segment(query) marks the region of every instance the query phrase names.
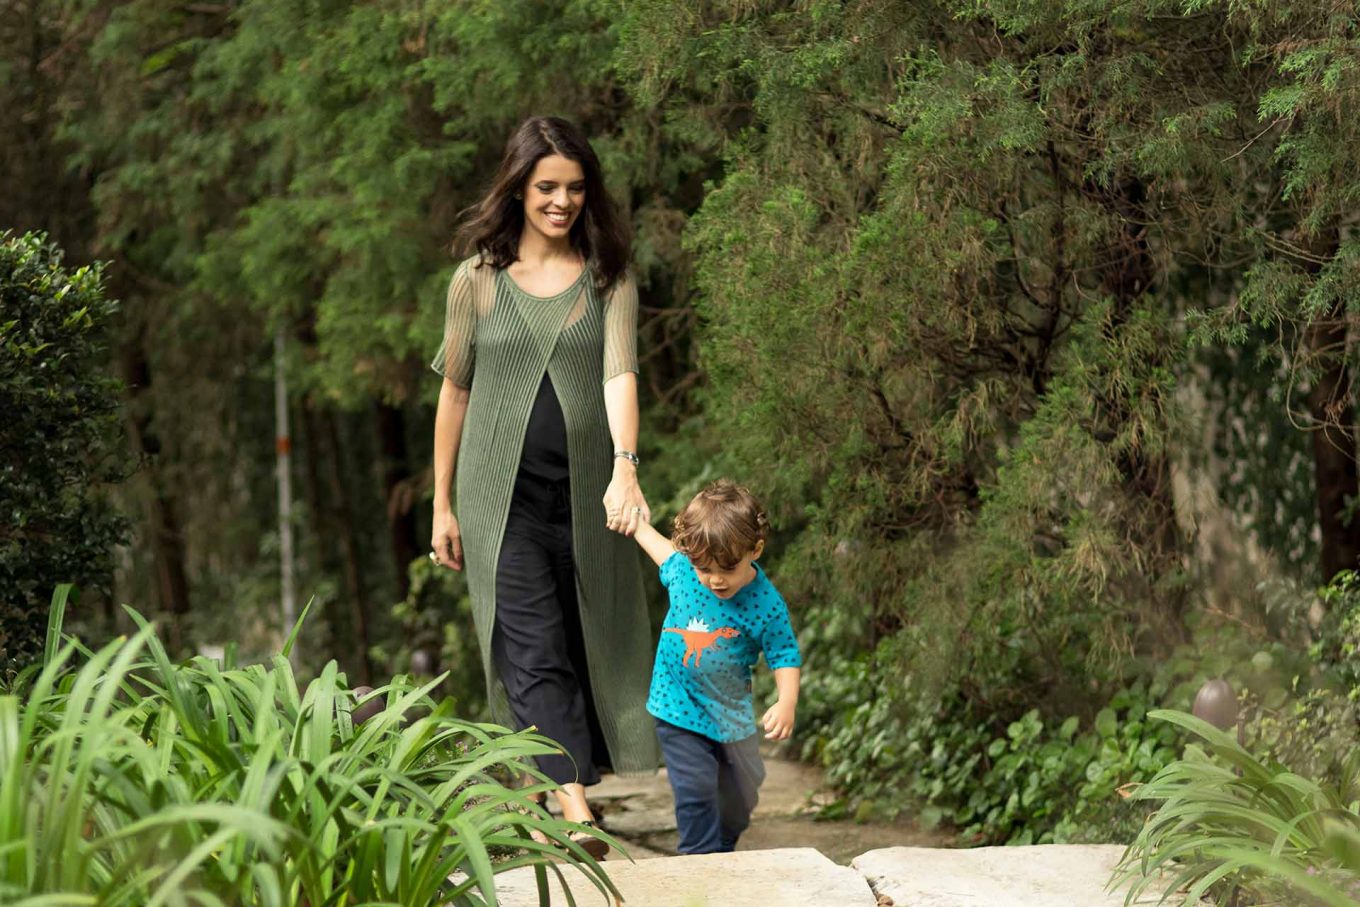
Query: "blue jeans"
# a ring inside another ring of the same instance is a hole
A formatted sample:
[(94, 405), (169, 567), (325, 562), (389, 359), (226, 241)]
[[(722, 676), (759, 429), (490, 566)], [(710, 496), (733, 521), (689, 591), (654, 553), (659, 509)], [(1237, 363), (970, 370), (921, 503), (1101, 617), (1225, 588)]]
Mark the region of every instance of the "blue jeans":
[(759, 733), (733, 743), (721, 743), (657, 718), (657, 733), (674, 796), (680, 855), (733, 851), (739, 837), (748, 827), (765, 771), (759, 752)]

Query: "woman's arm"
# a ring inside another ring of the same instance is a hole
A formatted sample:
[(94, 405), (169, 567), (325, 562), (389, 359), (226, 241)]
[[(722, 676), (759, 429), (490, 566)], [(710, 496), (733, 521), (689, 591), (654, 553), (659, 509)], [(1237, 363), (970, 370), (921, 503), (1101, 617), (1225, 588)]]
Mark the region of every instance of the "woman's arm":
[[(650, 511), (639, 485), (636, 466), (622, 457), (615, 457), (613, 476), (603, 499), (608, 528), (632, 536), (639, 526), (650, 521)], [(626, 371), (611, 377), (604, 385), (605, 408), (614, 450), (636, 452), (638, 438), (639, 412), (636, 372)]]
[(469, 390), (456, 384), (446, 377), (442, 384), (436, 413), (434, 437), (434, 510), (431, 546), (440, 564), (459, 571), (464, 563), (460, 529), (452, 508), (452, 491), (455, 465), (469, 398)]
[(653, 560), (656, 565), (661, 566), (676, 550), (671, 541), (657, 530), (648, 522), (643, 522), (638, 525), (634, 537), (649, 557)]

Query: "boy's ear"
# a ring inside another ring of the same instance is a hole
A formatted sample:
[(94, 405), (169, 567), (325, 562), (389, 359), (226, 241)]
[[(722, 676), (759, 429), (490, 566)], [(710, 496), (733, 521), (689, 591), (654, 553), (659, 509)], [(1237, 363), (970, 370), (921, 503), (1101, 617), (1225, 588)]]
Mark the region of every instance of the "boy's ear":
[(751, 557), (752, 560), (759, 559), (763, 553), (765, 546), (765, 540), (758, 540)]

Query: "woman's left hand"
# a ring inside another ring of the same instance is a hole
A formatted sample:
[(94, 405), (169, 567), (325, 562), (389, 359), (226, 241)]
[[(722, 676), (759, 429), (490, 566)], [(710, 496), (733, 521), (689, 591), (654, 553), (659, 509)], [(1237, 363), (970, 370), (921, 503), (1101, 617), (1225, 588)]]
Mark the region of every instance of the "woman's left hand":
[(603, 501), (609, 529), (631, 537), (636, 531), (641, 522), (650, 522), (650, 510), (637, 480), (635, 467), (622, 460), (617, 460), (613, 477), (605, 493)]

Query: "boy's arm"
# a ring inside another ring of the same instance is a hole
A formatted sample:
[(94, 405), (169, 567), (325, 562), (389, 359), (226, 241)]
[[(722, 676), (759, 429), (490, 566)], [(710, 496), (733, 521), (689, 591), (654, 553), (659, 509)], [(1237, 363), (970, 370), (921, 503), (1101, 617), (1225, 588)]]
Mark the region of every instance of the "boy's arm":
[(794, 725), (797, 702), (799, 693), (801, 669), (797, 667), (775, 668), (773, 672), (778, 694), (777, 702), (766, 711), (761, 722), (766, 732), (766, 739), (783, 740), (790, 736)]
[(669, 538), (663, 535), (648, 522), (640, 522), (633, 536), (649, 557), (659, 566), (663, 564), (676, 551)]

